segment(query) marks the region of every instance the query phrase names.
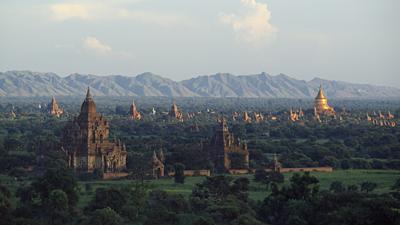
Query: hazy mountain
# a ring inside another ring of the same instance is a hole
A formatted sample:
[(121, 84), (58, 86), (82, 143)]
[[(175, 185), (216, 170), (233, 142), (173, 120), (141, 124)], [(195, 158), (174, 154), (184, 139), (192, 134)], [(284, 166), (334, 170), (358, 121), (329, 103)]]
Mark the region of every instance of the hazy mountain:
[(8, 71), (0, 74), (0, 96), (66, 96), (83, 95), (89, 85), (93, 94), (99, 96), (156, 96), (179, 97), (193, 97), (197, 96), (208, 97), (264, 97), (273, 98), (277, 97), (286, 98), (310, 98), (316, 95), (319, 85), (323, 85), (329, 98), (373, 98), (400, 97), (400, 89), (389, 87), (378, 86), (363, 84), (355, 84), (337, 81), (324, 80), (317, 78), (310, 81), (298, 80), (282, 74), (274, 76), (264, 73), (252, 75), (236, 76), (231, 74), (223, 73), (207, 76), (200, 76), (191, 79), (178, 82), (150, 73), (145, 73), (132, 77), (120, 75), (104, 76), (73, 74), (63, 78), (54, 73), (42, 73), (26, 71)]

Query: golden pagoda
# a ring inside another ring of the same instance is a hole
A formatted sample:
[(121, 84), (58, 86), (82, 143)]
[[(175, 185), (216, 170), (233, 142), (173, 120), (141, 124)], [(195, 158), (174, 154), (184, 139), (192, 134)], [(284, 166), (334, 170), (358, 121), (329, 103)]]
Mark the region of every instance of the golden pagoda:
[(334, 109), (328, 105), (328, 100), (325, 95), (323, 89), (321, 84), (318, 93), (315, 99), (315, 104), (314, 106), (316, 115), (317, 114), (323, 114), (334, 115), (335, 113)]

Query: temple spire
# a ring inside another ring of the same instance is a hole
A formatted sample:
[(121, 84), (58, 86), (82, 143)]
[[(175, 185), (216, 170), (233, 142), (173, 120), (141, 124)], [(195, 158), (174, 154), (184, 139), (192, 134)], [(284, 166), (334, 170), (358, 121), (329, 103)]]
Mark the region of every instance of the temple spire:
[(318, 93), (316, 99), (326, 99), (326, 97), (323, 90), (322, 85), (320, 85)]
[(86, 99), (92, 99), (92, 96), (90, 92), (90, 87), (88, 86), (87, 90)]

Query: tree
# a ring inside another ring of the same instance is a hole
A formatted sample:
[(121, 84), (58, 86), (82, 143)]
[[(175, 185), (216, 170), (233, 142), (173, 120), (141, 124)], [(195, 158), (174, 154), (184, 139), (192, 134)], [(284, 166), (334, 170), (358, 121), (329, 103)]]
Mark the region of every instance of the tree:
[(297, 173), (292, 176), (290, 180), (290, 186), (288, 190), (288, 193), (291, 198), (298, 199), (309, 199), (319, 192), (318, 179), (310, 174), (309, 172), (306, 172), (302, 175), (301, 175)]
[(176, 163), (174, 166), (175, 173), (174, 178), (175, 183), (178, 183), (183, 184), (185, 179), (184, 173), (185, 167), (184, 165), (180, 163)]
[(51, 224), (64, 224), (68, 219), (69, 214), (68, 211), (68, 198), (65, 192), (59, 189), (57, 189), (50, 192), (49, 199), (47, 207), (49, 214), (49, 219), (50, 217)]
[(396, 191), (399, 192), (400, 192), (400, 178), (396, 180), (394, 185), (393, 185), (391, 189)]
[(36, 193), (38, 193), (41, 199), (44, 204), (49, 200), (49, 196), (52, 191), (58, 189), (62, 190), (68, 197), (68, 202), (69, 206), (75, 206), (78, 201), (78, 185), (76, 180), (71, 171), (65, 168), (58, 168), (52, 169), (47, 170), (43, 177), (39, 178), (39, 179), (32, 183), (33, 188)]
[(5, 187), (1, 185), (0, 186), (0, 221), (1, 219), (0, 223), (8, 224), (12, 224), (12, 218), (11, 214), (12, 212), (11, 199), (10, 201), (11, 194), (9, 190)]
[(283, 183), (284, 181), (284, 177), (281, 173), (273, 171), (267, 172), (264, 170), (256, 170), (254, 177), (255, 177), (255, 180), (263, 183), (267, 185), (267, 187), (272, 182), (279, 183)]
[(337, 193), (338, 193), (346, 191), (346, 189), (342, 182), (338, 181), (335, 181), (331, 183), (330, 186), (329, 190), (332, 192)]
[(364, 192), (368, 193), (373, 191), (377, 186), (377, 184), (373, 182), (365, 181), (364, 183), (363, 181), (360, 185), (360, 189), (363, 193)]
[(196, 219), (193, 224), (194, 225), (215, 225), (214, 221), (210, 218), (207, 218), (201, 217), (197, 219)]
[(94, 199), (90, 202), (89, 207), (90, 210), (101, 209), (106, 208), (108, 207), (117, 212), (121, 212), (124, 206), (127, 202), (126, 196), (123, 194), (121, 190), (114, 188), (98, 188), (95, 195)]
[(119, 214), (109, 207), (108, 207), (101, 209), (97, 209), (93, 214), (90, 219), (88, 225), (119, 225), (122, 223), (122, 219)]
[(272, 182), (278, 183), (282, 183), (284, 182), (284, 178), (283, 174), (279, 172), (272, 171), (267, 174), (268, 176), (269, 181)]
[(150, 192), (148, 201), (147, 202), (146, 211), (147, 217), (144, 224), (147, 225), (170, 224), (177, 224), (178, 220), (178, 214), (185, 213), (189, 208), (187, 203), (185, 199), (182, 195), (169, 195), (166, 191), (155, 190)]
[(128, 203), (124, 206), (123, 211), (123, 215), (126, 216), (132, 221), (133, 221), (140, 216), (139, 215), (144, 209), (146, 202), (147, 198), (148, 186), (145, 184), (136, 182), (132, 185), (127, 186), (122, 189), (123, 193), (124, 193), (128, 195), (127, 201)]
[(263, 169), (257, 169), (254, 174), (254, 180), (257, 182), (267, 183), (267, 172)]
[(248, 197), (249, 186), (250, 182), (248, 178), (243, 177), (235, 180), (231, 186), (231, 194), (235, 195), (237, 198), (241, 200), (246, 202)]

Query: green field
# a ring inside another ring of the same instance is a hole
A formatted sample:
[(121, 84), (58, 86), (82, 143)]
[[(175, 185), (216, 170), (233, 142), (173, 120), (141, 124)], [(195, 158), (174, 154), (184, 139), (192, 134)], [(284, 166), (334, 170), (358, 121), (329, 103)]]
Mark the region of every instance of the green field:
[[(337, 170), (331, 173), (314, 172), (310, 173), (319, 179), (321, 189), (328, 189), (332, 181), (340, 181), (347, 185), (356, 184), (366, 181), (377, 183), (377, 187), (373, 192), (380, 193), (389, 192), (391, 187), (396, 180), (400, 178), (400, 170)], [(195, 184), (203, 181), (206, 177), (187, 177), (185, 180), (185, 184), (175, 184), (172, 178), (167, 178), (156, 180), (151, 180), (145, 181), (149, 186), (151, 190), (164, 190), (170, 193), (181, 194), (185, 196), (189, 196)], [(133, 183), (135, 181), (127, 180), (118, 180), (114, 181), (101, 181), (79, 182), (81, 191), (80, 201), (79, 205), (83, 207), (88, 203), (93, 196), (96, 189), (102, 187), (116, 187), (116, 188)], [(253, 181), (253, 175), (232, 175), (233, 178), (242, 177), (247, 177), (251, 181), (250, 186), (250, 197), (255, 200), (263, 200), (267, 195), (269, 193), (264, 185)], [(18, 186), (29, 183), (29, 181), (16, 181), (10, 177), (0, 175), (0, 180), (2, 184), (7, 186), (14, 193)], [(285, 173), (285, 184), (288, 184), (288, 181), (293, 174), (294, 173)], [(85, 189), (86, 184), (91, 184), (92, 191), (86, 192)]]
[[(353, 184), (357, 185), (365, 181), (377, 183), (377, 187), (373, 192), (380, 193), (389, 192), (392, 185), (395, 183), (396, 179), (400, 179), (400, 170), (337, 170), (331, 173), (315, 172), (310, 173), (314, 176), (317, 177), (320, 182), (321, 189), (328, 189), (332, 181), (340, 181), (347, 185), (351, 185)], [(185, 184), (175, 184), (173, 178), (168, 178), (156, 180), (150, 180), (144, 182), (150, 185), (150, 189), (164, 190), (170, 193), (181, 194), (188, 197), (190, 195), (195, 184), (202, 182), (206, 177), (186, 177)], [(253, 181), (253, 175), (231, 175), (232, 178), (247, 177), (251, 181), (250, 186), (250, 198), (257, 200), (263, 200), (269, 193), (264, 185)], [(119, 181), (106, 181), (84, 182), (79, 182), (83, 191), (86, 183), (91, 183), (93, 190), (100, 187), (111, 187), (109, 186), (119, 187), (133, 182), (134, 181), (121, 180)], [(91, 198), (94, 192), (88, 193), (83, 192), (80, 204), (85, 205)], [(293, 173), (285, 173), (285, 184), (287, 184)]]

